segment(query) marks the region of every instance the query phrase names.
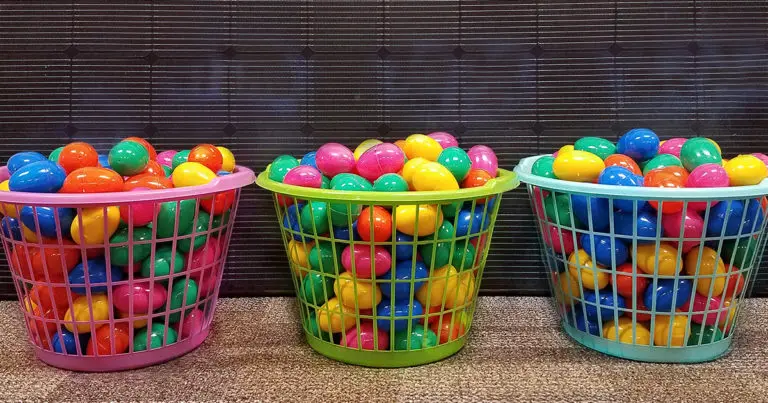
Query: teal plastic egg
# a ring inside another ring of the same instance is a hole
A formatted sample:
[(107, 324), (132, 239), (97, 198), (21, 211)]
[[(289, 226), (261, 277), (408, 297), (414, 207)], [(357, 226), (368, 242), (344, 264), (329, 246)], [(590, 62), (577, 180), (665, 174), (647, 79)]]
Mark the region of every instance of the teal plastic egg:
[(331, 274), (337, 274), (339, 270), (340, 262), (341, 248), (337, 246), (337, 251), (335, 254), (332, 244), (326, 241), (318, 241), (309, 252), (308, 261), (310, 268), (315, 271)]
[(302, 231), (306, 234), (314, 234), (319, 235), (327, 233), (329, 230), (328, 215), (329, 214), (328, 203), (317, 201), (310, 201), (301, 209), (300, 216), (300, 223)]
[(465, 179), (471, 169), (472, 161), (466, 152), (462, 149), (458, 147), (450, 147), (443, 150), (439, 155), (436, 162), (437, 162), (447, 168), (459, 183)]
[[(144, 328), (137, 331), (134, 337), (133, 343), (134, 349), (136, 352), (160, 348), (161, 346), (172, 344), (177, 341), (178, 333), (172, 328), (167, 328), (161, 323), (154, 322), (151, 326), (151, 330)], [(165, 344), (163, 342), (165, 339)]]
[(611, 141), (597, 137), (583, 137), (574, 143), (574, 150), (586, 151), (596, 155), (604, 160), (609, 156), (616, 153), (617, 147)]
[(272, 163), (270, 164), (268, 177), (272, 180), (282, 183), (287, 173), (292, 169), (300, 165), (299, 161), (295, 157), (288, 155), (281, 155), (274, 159)]
[(174, 154), (174, 155), (172, 159), (172, 165), (171, 167), (173, 171), (177, 167), (183, 163), (188, 162), (188, 157), (190, 153), (191, 150), (182, 150)]
[(553, 179), (557, 179), (554, 173), (553, 166), (554, 160), (555, 162), (555, 157), (551, 156), (543, 156), (536, 160), (532, 166), (531, 171), (532, 174), (537, 176), (549, 178)]
[(373, 190), (383, 192), (404, 192), (408, 191), (408, 185), (404, 178), (398, 174), (392, 173), (382, 175), (382, 176), (375, 180), (373, 184)]
[[(373, 185), (365, 179), (358, 175), (347, 173), (342, 173), (333, 177), (330, 184), (332, 190), (349, 191), (373, 191)], [(340, 202), (330, 203), (330, 209), (331, 219), (334, 226), (347, 226), (352, 222), (356, 220), (359, 215), (362, 208), (360, 205)]]
[(669, 154), (659, 154), (643, 164), (643, 176), (652, 170), (671, 166), (675, 166), (682, 167), (683, 165), (681, 161), (676, 156)]
[(122, 141), (114, 146), (110, 151), (108, 156), (110, 168), (124, 176), (131, 176), (141, 173), (146, 167), (149, 160), (149, 153), (145, 147), (137, 142), (129, 141)]
[[(142, 277), (149, 278), (153, 275), (153, 269), (155, 277), (162, 276), (166, 276), (173, 273), (178, 273), (184, 270), (184, 257), (178, 250), (174, 252), (172, 249), (171, 245), (164, 245), (157, 248), (153, 260), (151, 256), (143, 261), (140, 272)], [(162, 282), (167, 284), (167, 279)]]
[(680, 159), (686, 170), (691, 171), (695, 168), (703, 164), (712, 163), (720, 165), (722, 162), (722, 157), (715, 143), (706, 138), (700, 137), (696, 137), (688, 140), (684, 143), (680, 151)]

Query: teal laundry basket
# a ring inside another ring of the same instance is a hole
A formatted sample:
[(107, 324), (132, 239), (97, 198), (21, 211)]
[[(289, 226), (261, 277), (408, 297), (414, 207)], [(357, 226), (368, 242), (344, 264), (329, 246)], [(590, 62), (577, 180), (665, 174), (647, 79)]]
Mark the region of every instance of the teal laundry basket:
[(742, 309), (744, 298), (748, 295), (761, 262), (765, 241), (768, 180), (753, 186), (706, 189), (672, 189), (637, 187), (631, 188), (565, 181), (531, 175), (532, 165), (541, 155), (522, 159), (514, 171), (527, 187), (540, 237), (542, 258), (546, 266), (554, 304), (565, 332), (577, 342), (605, 354), (638, 361), (684, 363), (702, 362), (718, 358), (729, 351)]

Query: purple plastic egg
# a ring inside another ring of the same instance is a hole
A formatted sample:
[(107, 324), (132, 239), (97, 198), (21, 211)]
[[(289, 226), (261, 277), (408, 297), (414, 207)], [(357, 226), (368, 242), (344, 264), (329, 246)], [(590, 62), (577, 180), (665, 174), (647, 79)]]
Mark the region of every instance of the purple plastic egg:
[(452, 147), (458, 147), (459, 144), (455, 137), (451, 134), (446, 132), (433, 132), (427, 135), (427, 136), (432, 138), (438, 142), (441, 146), (444, 149)]
[[(387, 273), (391, 267), (391, 255), (386, 249), (381, 246), (375, 246), (373, 259), (371, 255), (370, 245), (365, 245), (357, 244), (353, 246), (348, 246), (343, 250), (341, 258), (342, 265), (345, 269), (359, 278), (371, 278), (374, 271), (378, 278)], [(354, 256), (355, 268), (352, 267), (352, 259)]]
[(756, 157), (762, 161), (767, 167), (768, 165), (768, 155), (761, 153), (753, 153), (752, 155)]
[[(166, 303), (167, 292), (163, 285), (158, 282), (154, 282), (150, 288), (150, 281), (142, 281), (131, 284), (123, 284), (115, 286), (112, 291), (112, 297), (113, 305), (121, 312), (129, 313), (132, 305), (134, 315), (143, 315), (160, 308)], [(150, 298), (151, 300), (151, 308), (150, 305)]]
[(199, 309), (195, 309), (190, 312), (186, 314), (183, 321), (179, 323), (177, 330), (180, 335), (180, 339), (185, 339), (191, 336), (199, 333), (202, 329), (204, 324), (205, 318), (204, 312)]
[[(720, 323), (724, 323), (728, 316), (727, 310), (720, 311), (722, 304), (721, 298), (715, 297), (711, 297), (708, 301), (707, 297), (695, 292), (693, 299), (693, 307), (691, 319), (694, 323), (703, 324), (712, 326), (716, 324), (718, 313), (720, 317)], [(689, 306), (682, 308), (688, 311)], [(705, 317), (704, 313), (705, 311), (709, 311)]]
[(318, 168), (322, 173), (330, 178), (340, 173), (352, 173), (355, 168), (355, 161), (354, 154), (350, 149), (343, 145), (338, 143), (326, 143), (317, 150), (316, 155), (316, 164)]
[[(716, 188), (729, 187), (730, 183), (727, 173), (721, 165), (712, 163), (703, 164), (693, 169), (688, 176), (685, 187), (689, 188)], [(690, 202), (688, 207), (696, 211), (704, 211), (707, 206), (707, 202)], [(717, 201), (708, 203), (712, 205), (716, 204)]]
[(301, 165), (291, 169), (286, 174), (283, 181), (284, 184), (312, 188), (321, 188), (322, 184), (322, 174), (318, 170), (311, 166), (305, 165)]
[(160, 164), (165, 166), (172, 167), (172, 163), (173, 157), (177, 154), (178, 150), (168, 150), (158, 153), (157, 156), (156, 161)]
[(357, 162), (357, 170), (359, 175), (372, 182), (381, 176), (388, 173), (396, 173), (401, 170), (405, 162), (405, 156), (402, 150), (394, 144), (388, 143), (381, 143), (369, 149), (362, 154)]
[(665, 236), (675, 238), (680, 236), (681, 227), (683, 227), (683, 237), (688, 240), (682, 242), (682, 252), (686, 253), (699, 244), (704, 230), (704, 224), (703, 220), (699, 214), (691, 209), (686, 210), (688, 211), (666, 214), (662, 215), (662, 224)]
[(496, 177), (498, 172), (498, 161), (494, 152), (490, 147), (483, 145), (476, 145), (469, 149), (468, 154), (472, 162), (471, 169), (480, 169), (489, 173), (492, 177)]
[(673, 138), (668, 140), (664, 141), (664, 143), (659, 146), (659, 150), (658, 154), (670, 154), (680, 158), (680, 152), (683, 145), (688, 139), (682, 138)]

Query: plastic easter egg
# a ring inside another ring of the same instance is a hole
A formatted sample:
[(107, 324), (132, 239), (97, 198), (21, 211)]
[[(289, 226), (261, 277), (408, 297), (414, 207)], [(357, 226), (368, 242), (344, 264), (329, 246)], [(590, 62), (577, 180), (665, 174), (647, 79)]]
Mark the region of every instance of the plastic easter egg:
[[(144, 226), (153, 222), (154, 218), (158, 213), (161, 205), (151, 201), (149, 202), (138, 202), (126, 204), (121, 204), (119, 208), (120, 213), (120, 217), (122, 221), (135, 227), (139, 227)], [(149, 190), (148, 188), (135, 188), (130, 191), (144, 191)]]
[(408, 160), (404, 165), (402, 171), (402, 175), (411, 188), (413, 185), (413, 178), (415, 174), (422, 165), (429, 162), (429, 161), (423, 158), (418, 157)]
[(750, 237), (724, 241), (722, 246), (721, 257), (733, 265), (744, 268), (751, 267), (754, 263), (755, 255), (757, 244), (757, 240)]
[[(91, 331), (90, 321), (104, 321), (109, 319), (111, 308), (106, 294), (96, 294), (91, 296), (89, 305), (89, 299), (86, 295), (76, 298), (73, 302), (72, 306), (66, 311), (64, 318), (64, 328), (73, 333), (76, 326), (78, 333), (85, 333)], [(95, 328), (101, 326), (101, 324), (94, 324)], [(76, 323), (74, 326), (73, 321)]]
[(0, 226), (2, 229), (2, 233), (5, 238), (20, 241), (22, 240), (22, 231), (21, 224), (18, 219), (11, 217), (7, 216), (2, 218), (0, 222)]
[(654, 345), (658, 346), (681, 347), (686, 345), (687, 341), (684, 336), (690, 332), (690, 322), (688, 317), (679, 315), (672, 317), (664, 315), (655, 316)]
[(219, 277), (221, 252), (223, 247), (220, 240), (211, 236), (202, 247), (188, 254), (186, 258), (186, 266), (191, 278), (197, 282), (199, 294), (202, 297), (209, 295), (214, 291)]
[(384, 174), (374, 181), (373, 186), (373, 191), (386, 192), (405, 192), (409, 190), (408, 184), (403, 177), (395, 173), (391, 173), (389, 174)]
[(582, 286), (592, 290), (604, 288), (608, 284), (610, 277), (603, 267), (596, 265), (591, 259), (588, 253), (584, 249), (579, 249), (571, 254), (568, 260), (568, 271), (572, 278), (578, 280), (580, 275)]
[(642, 175), (642, 171), (636, 162), (631, 158), (625, 155), (621, 154), (613, 154), (604, 159), (605, 167), (615, 166), (619, 166), (630, 170), (633, 174), (638, 175)]
[[(472, 169), (461, 184), (461, 188), (467, 188), (482, 187), (486, 185), (492, 178), (489, 173), (483, 170)], [(482, 204), (486, 202), (488, 198), (475, 199), (478, 204)]]
[(638, 245), (636, 251), (633, 255), (637, 268), (648, 274), (664, 276), (673, 276), (681, 270), (683, 266), (682, 259), (677, 249), (673, 245), (663, 242), (658, 245), (658, 252), (656, 251), (657, 245), (654, 243)]
[(216, 177), (216, 174), (211, 170), (205, 166), (197, 162), (184, 162), (173, 170), (172, 180), (174, 187), (200, 186), (208, 183)]
[(290, 185), (313, 188), (320, 188), (322, 184), (322, 174), (316, 169), (310, 166), (301, 165), (291, 169), (291, 170), (287, 172), (283, 180), (283, 183)]
[(43, 155), (39, 153), (35, 152), (20, 152), (13, 155), (8, 159), (7, 163), (7, 167), (9, 175), (12, 175), (22, 167), (34, 162), (43, 161), (49, 160)]
[(545, 244), (550, 247), (558, 254), (564, 253), (569, 256), (574, 251), (574, 242), (570, 231), (564, 230), (552, 225), (547, 225), (547, 229), (545, 230), (544, 239)]
[[(673, 189), (676, 188), (683, 188), (685, 181), (681, 178), (670, 172), (664, 169), (651, 170), (645, 177), (644, 182), (644, 187), (657, 187)], [(650, 200), (648, 201), (657, 211), (661, 205), (662, 212), (666, 214), (680, 212), (683, 208), (683, 202), (679, 201), (672, 201), (666, 200), (662, 202), (655, 200)]]
[(37, 306), (43, 311), (54, 309), (58, 311), (66, 308), (68, 304), (69, 293), (67, 288), (63, 286), (53, 286), (42, 284), (38, 284), (31, 287), (28, 296), (28, 302)]
[[(0, 203), (0, 214), (5, 215), (3, 216), (14, 218), (18, 218), (22, 206), (18, 206), (18, 211), (16, 205), (12, 204)], [(0, 192), (5, 192), (9, 191), (9, 179), (4, 181), (0, 182)]]
[(655, 132), (649, 129), (643, 128), (636, 128), (630, 130), (620, 137), (617, 144), (617, 152), (628, 156), (632, 158), (636, 161), (645, 161), (650, 159), (657, 155), (659, 147), (659, 139)]
[(494, 179), (498, 173), (498, 162), (497, 157), (493, 150), (489, 147), (484, 145), (476, 145), (471, 147), (467, 153), (472, 162), (471, 169), (481, 169), (487, 171)]
[(412, 134), (405, 139), (404, 151), (408, 159), (423, 158), (429, 161), (436, 161), (443, 149), (439, 142), (436, 140), (423, 134)]
[(413, 257), (414, 247), (413, 243), (414, 239), (412, 236), (396, 231), (395, 238), (395, 254), (392, 256), (398, 261), (411, 261)]
[[(173, 163), (174, 157), (178, 152), (177, 150), (166, 150), (158, 153), (156, 158), (157, 162), (164, 166), (172, 167)], [(185, 162), (187, 161), (182, 161)]]
[(383, 275), (391, 269), (391, 257), (389, 252), (384, 248), (380, 246), (375, 246), (373, 252), (373, 256), (371, 256), (371, 249), (369, 245), (354, 244), (346, 247), (343, 251), (341, 257), (342, 266), (348, 271), (355, 274), (357, 278), (371, 278), (374, 272), (377, 278)]
[(344, 272), (339, 275), (337, 279), (333, 284), (333, 292), (343, 305), (352, 308), (363, 310), (371, 309), (382, 301), (382, 291), (379, 286), (374, 284), (370, 280), (357, 279), (349, 272)]
[(384, 242), (390, 239), (392, 232), (392, 221), (391, 214), (385, 208), (378, 206), (373, 206), (373, 208), (368, 207), (363, 208), (358, 219), (358, 225), (357, 230), (362, 240), (367, 241)]
[(187, 160), (189, 162), (197, 162), (205, 166), (213, 172), (216, 172), (222, 169), (223, 163), (223, 157), (220, 151), (213, 144), (200, 144), (190, 150)]
[(402, 151), (398, 147), (393, 144), (387, 143), (382, 143), (373, 146), (357, 158), (357, 170), (360, 176), (372, 182), (384, 174), (397, 173), (402, 169), (405, 162), (405, 157)]
[(575, 149), (574, 145), (564, 145), (554, 153), (553, 154), (552, 156), (556, 158), (560, 153), (569, 152), (571, 152), (575, 150)]
[(64, 169), (54, 162), (48, 161), (39, 161), (25, 165), (16, 171), (9, 179), (8, 186), (10, 191), (44, 193), (54, 193), (59, 191), (63, 184), (66, 177)]
[[(351, 222), (356, 220), (362, 208), (360, 205), (343, 202), (330, 203), (330, 210), (332, 223), (336, 226), (346, 226)], [(331, 189), (345, 191), (373, 191), (373, 185), (365, 179), (355, 174), (342, 173), (338, 175), (331, 180)]]
[(327, 342), (333, 343), (334, 341), (333, 335), (325, 331), (321, 331), (319, 327), (318, 322), (315, 311), (311, 311), (307, 318), (305, 319), (304, 324), (304, 328), (307, 333), (311, 334), (315, 337)]
[(132, 141), (124, 141), (115, 145), (109, 152), (109, 164), (115, 171), (124, 176), (129, 176), (143, 172), (150, 158), (149, 153), (145, 147), (139, 143)]
[[(115, 206), (101, 207), (83, 208), (81, 214), (73, 219), (70, 228), (70, 233), (73, 240), (78, 244), (84, 245), (103, 244), (105, 240), (112, 236), (117, 229), (120, 221), (120, 217), (119, 208)], [(105, 230), (105, 219), (106, 221), (106, 233)]]
[(613, 263), (617, 266), (626, 262), (629, 257), (629, 250), (622, 240), (618, 239), (613, 239), (613, 244), (610, 236), (598, 235), (582, 234), (581, 239), (581, 247), (590, 255), (592, 260), (603, 266), (613, 267)]
[[(571, 212), (570, 201), (568, 195), (564, 193), (556, 193), (552, 192), (543, 201), (546, 216), (550, 222), (568, 227), (576, 227), (580, 226), (580, 222), (572, 222), (571, 217)], [(596, 211), (592, 211), (593, 217)]]
[[(571, 194), (572, 211), (578, 223), (582, 224), (585, 228), (589, 229), (590, 217), (593, 231), (603, 231), (608, 229), (610, 224), (610, 211), (607, 199), (591, 196), (576, 194)], [(565, 205), (564, 201), (560, 200), (558, 206), (558, 214), (556, 215), (551, 212), (552, 217), (561, 217), (564, 219), (559, 221), (563, 224), (570, 221), (564, 217), (560, 211)], [(545, 215), (547, 205), (545, 203)]]
[(558, 178), (554, 175), (553, 165), (555, 158), (551, 156), (544, 156), (537, 159), (532, 166), (531, 171), (532, 174), (537, 176), (554, 179)]
[(139, 174), (150, 174), (162, 177), (166, 176), (165, 172), (164, 166), (153, 160), (149, 160), (146, 165), (144, 170)]
[[(172, 237), (176, 234), (189, 233), (192, 228), (196, 207), (196, 203), (194, 199), (186, 199), (178, 202), (174, 201), (166, 202), (160, 204), (160, 209), (157, 216), (157, 225), (156, 234), (159, 239)], [(178, 228), (176, 228), (176, 210), (178, 209)]]
[(759, 159), (765, 164), (768, 166), (768, 155), (767, 155), (763, 153), (753, 153), (750, 155), (754, 156)]
[(651, 336), (650, 332), (644, 324), (640, 323), (633, 324), (632, 318), (619, 318), (618, 321), (610, 321), (603, 326), (603, 337), (609, 340), (617, 341), (623, 343), (637, 345), (650, 345)]
[(752, 155), (738, 155), (727, 162), (724, 167), (732, 186), (746, 186), (760, 184), (768, 175), (768, 167), (758, 158)]
[[(720, 316), (720, 321), (723, 322), (727, 319), (727, 313), (724, 309), (721, 311), (722, 302), (720, 298), (716, 297), (707, 298), (707, 297), (698, 293), (695, 293), (691, 302), (693, 306), (685, 307), (682, 309), (687, 310), (691, 307), (693, 314), (691, 317), (691, 321), (698, 324), (705, 324), (711, 326), (715, 325), (718, 320), (718, 316)], [(703, 313), (708, 312), (706, 316)]]
[(164, 286), (158, 282), (153, 282), (151, 288), (149, 280), (143, 281), (136, 281), (132, 284), (122, 284), (114, 287), (112, 293), (112, 300), (114, 307), (123, 312), (132, 312), (136, 315), (143, 315), (162, 308), (166, 302), (167, 292)]
[(703, 236), (704, 230), (704, 221), (698, 213), (690, 209), (689, 210), (664, 215), (662, 219), (662, 224), (665, 236), (673, 238), (680, 237), (681, 231), (684, 239), (681, 250), (685, 253), (701, 242), (700, 240)]
[(360, 328), (354, 327), (348, 331), (342, 339), (340, 344), (341, 346), (356, 349), (385, 351), (389, 350), (389, 334), (385, 331), (381, 329), (374, 331), (373, 323), (369, 321), (362, 321), (359, 327)]
[(490, 224), (490, 219), (483, 214), (482, 209), (477, 209), (473, 210), (467, 209), (463, 209), (457, 214), (455, 227), (457, 237), (460, 237), (468, 235), (474, 235), (486, 230), (487, 230)]
[(219, 215), (229, 210), (234, 203), (236, 195), (235, 190), (231, 190), (229, 191), (215, 193), (213, 197), (204, 198), (200, 200), (200, 205), (202, 209), (210, 214)]
[(117, 192), (123, 191), (124, 187), (124, 182), (122, 177), (116, 172), (106, 168), (96, 167), (86, 167), (73, 170), (65, 179), (59, 193), (94, 193)]
[(353, 154), (356, 161), (367, 151), (377, 145), (382, 144), (382, 141), (377, 139), (366, 139), (357, 146), (354, 151)]
[(279, 182), (283, 182), (285, 177), (289, 171), (298, 166), (299, 166), (299, 162), (293, 157), (289, 155), (282, 155), (275, 158), (269, 167), (269, 179)]
[(659, 147), (659, 154), (668, 154), (680, 158), (680, 154), (682, 146), (688, 140), (685, 138), (673, 138), (664, 141)]
[(556, 300), (560, 304), (570, 305), (582, 297), (582, 289), (579, 285), (577, 279), (570, 276), (570, 274), (562, 272), (553, 273), (553, 280), (555, 284), (554, 291)]
[[(106, 263), (102, 257), (95, 259), (90, 259), (83, 263), (77, 264), (69, 274), (69, 282), (72, 286), (71, 291), (81, 295), (86, 295), (86, 287), (76, 287), (73, 285), (86, 284), (86, 273), (87, 271), (88, 282), (91, 293), (106, 293), (108, 288), (106, 284), (109, 280), (113, 282), (121, 281), (123, 278), (123, 272), (116, 266), (111, 266), (110, 273), (112, 279), (108, 278), (107, 267)], [(97, 286), (93, 284), (102, 284)]]
[(718, 256), (716, 251), (708, 247), (703, 247), (696, 246), (686, 254), (684, 267), (685, 273), (692, 276), (698, 275), (695, 286), (697, 292), (703, 295), (721, 296), (725, 289), (726, 269), (722, 258)]
[[(444, 150), (445, 149), (453, 147), (458, 147), (459, 144), (455, 137), (451, 134), (446, 132), (431, 132), (427, 136), (436, 140)], [(461, 180), (458, 177), (457, 180)]]
[(566, 317), (568, 322), (571, 323), (580, 331), (591, 334), (595, 336), (600, 336), (600, 327), (599, 322), (593, 321), (584, 316), (581, 306), (577, 305), (574, 309), (576, 313), (576, 317), (575, 322), (569, 313)]
[(455, 178), (448, 169), (436, 162), (426, 162), (418, 167), (413, 176), (412, 183), (413, 190), (418, 191), (436, 191), (459, 190), (459, 185)]
[[(418, 205), (400, 205), (395, 208), (396, 222), (396, 226), (397, 230), (405, 234), (413, 236), (426, 236), (434, 233), (439, 223), (443, 221), (442, 212), (434, 205), (429, 205), (422, 204)], [(416, 227), (417, 223), (417, 215), (418, 217), (418, 228)]]
[(52, 151), (48, 156), (48, 160), (57, 163), (62, 150), (63, 150), (64, 146), (60, 146)]
[[(598, 177), (598, 184), (606, 185), (632, 187), (643, 187), (643, 180), (640, 176), (635, 175), (628, 169), (621, 167), (611, 166), (613, 167), (607, 167), (602, 171)], [(645, 201), (641, 200), (636, 201), (628, 199), (613, 199), (613, 207), (623, 211), (631, 212), (635, 209), (640, 210), (645, 206)], [(636, 202), (637, 206), (635, 207)]]
[(594, 182), (605, 167), (604, 162), (597, 156), (588, 152), (575, 150), (570, 152), (560, 152), (553, 162), (553, 170), (556, 177), (562, 180), (581, 182)]
[(672, 166), (677, 166), (682, 167), (682, 162), (676, 156), (669, 154), (659, 154), (648, 161), (644, 164), (643, 169), (643, 174), (646, 174), (652, 170)]
[(166, 328), (162, 323), (152, 322), (151, 329), (147, 328), (142, 329), (135, 333), (133, 341), (133, 346), (134, 352), (139, 352), (149, 350), (157, 349), (177, 342), (178, 334), (173, 328)]
[(173, 188), (173, 185), (170, 179), (150, 174), (140, 174), (125, 179), (123, 191), (128, 191), (140, 188), (144, 188), (157, 190), (164, 189)]
[(66, 330), (62, 330), (51, 336), (51, 345), (54, 351), (61, 354), (77, 355), (77, 344), (80, 344), (81, 353), (85, 353), (85, 344), (79, 342), (82, 340), (87, 340), (87, 334), (84, 338), (83, 335), (79, 338), (72, 333)]
[[(695, 168), (689, 175), (684, 187), (693, 188), (718, 188), (730, 186), (730, 181), (725, 170), (721, 165), (715, 164), (702, 164)], [(688, 206), (695, 211), (704, 211), (708, 204), (713, 205), (717, 202), (689, 202)]]
[(179, 165), (185, 162), (188, 162), (188, 157), (191, 150), (181, 150), (174, 154), (171, 164), (171, 168), (174, 169)]
[(185, 315), (184, 319), (179, 324), (176, 330), (181, 340), (184, 340), (194, 335), (201, 333), (206, 321), (205, 314), (201, 309), (193, 309)]
[(319, 273), (312, 272), (301, 280), (301, 289), (299, 295), (304, 302), (311, 305), (318, 306), (324, 304), (327, 300), (333, 296), (333, 279), (329, 277), (326, 277)]
[(300, 218), (300, 222), (301, 230), (306, 234), (323, 234), (328, 232), (330, 226), (328, 216), (329, 214), (328, 203), (317, 201), (310, 201), (301, 209)]
[(317, 150), (316, 155), (316, 163), (319, 170), (325, 175), (332, 178), (341, 173), (350, 173), (354, 171), (356, 163), (353, 152), (343, 145), (336, 143), (326, 143)]
[[(423, 262), (418, 261), (414, 264), (409, 260), (398, 261), (394, 269), (394, 275), (392, 270), (379, 278), (385, 282), (380, 282), (382, 293), (387, 301), (393, 294), (396, 301), (408, 300), (413, 292), (417, 292), (427, 282), (418, 280), (426, 279), (429, 275), (427, 267)], [(396, 281), (393, 285), (391, 281), (393, 275)]]
[(67, 174), (79, 168), (88, 167), (98, 167), (99, 165), (98, 153), (90, 144), (82, 142), (74, 142), (64, 146), (57, 161)]
[(712, 343), (722, 340), (725, 337), (719, 328), (712, 326), (704, 326), (696, 323), (690, 325), (690, 333), (686, 346), (694, 346)]
[(745, 285), (745, 279), (744, 275), (740, 273), (740, 269), (735, 266), (730, 266), (730, 272), (726, 279), (726, 285), (722, 297), (724, 299), (729, 299), (735, 297), (739, 297), (744, 289)]
[(445, 218), (453, 219), (463, 207), (463, 202), (458, 201), (456, 202), (448, 203), (440, 205), (440, 209), (443, 214)]
[(466, 326), (463, 317), (465, 315), (460, 315), (459, 312), (451, 312), (440, 315), (431, 316), (435, 319), (430, 319), (429, 326), (430, 330), (438, 336), (439, 344), (444, 344), (458, 339), (466, 334)]
[[(170, 303), (169, 308), (172, 310), (176, 310), (183, 307), (193, 305), (197, 299), (198, 295), (198, 286), (195, 280), (180, 278), (176, 278), (169, 291), (170, 295)], [(170, 313), (168, 319), (170, 323), (177, 323), (181, 318), (181, 312)]]
[[(420, 287), (416, 292), (416, 298), (423, 306), (427, 307), (442, 306), (444, 295), (446, 298), (446, 307), (448, 307), (447, 297), (456, 295), (459, 282), (459, 273), (453, 266), (447, 265), (432, 272), (429, 280), (431, 283), (427, 286)], [(471, 272), (462, 272), (471, 276)], [(467, 299), (465, 294), (462, 299)]]
[[(685, 279), (658, 279), (655, 288), (652, 281), (643, 293), (643, 304), (650, 310), (657, 312), (673, 312), (675, 309), (683, 307), (693, 293), (693, 286), (691, 280)], [(655, 301), (655, 306), (651, 304)]]
[[(54, 283), (63, 283), (66, 276), (80, 261), (80, 250), (72, 248), (60, 248), (57, 240), (43, 238), (43, 247), (31, 246), (15, 245), (9, 260), (12, 270), (26, 279), (40, 281), (44, 281)], [(62, 238), (62, 245), (71, 246), (75, 244), (66, 238)]]
[(456, 147), (450, 147), (448, 148), (444, 148), (438, 157), (436, 161), (448, 169), (457, 181), (461, 182), (465, 179), (471, 168), (472, 163), (468, 154), (460, 148)]
[(339, 298), (331, 298), (316, 310), (316, 315), (318, 327), (321, 331), (326, 332), (338, 333), (351, 328), (355, 326), (356, 322), (356, 317), (355, 310), (340, 303)]
[(287, 208), (282, 221), (283, 227), (285, 231), (289, 230), (293, 232), (289, 235), (295, 240), (298, 241), (302, 241), (301, 233), (302, 233), (301, 229), (300, 212), (304, 205), (292, 205)]
[(722, 157), (715, 144), (709, 139), (701, 137), (696, 137), (686, 141), (681, 148), (680, 153), (680, 158), (685, 168), (689, 171), (691, 171), (700, 165), (710, 163), (721, 164)]
[(334, 226), (333, 229), (334, 239), (340, 240), (349, 241), (353, 239), (356, 241), (360, 241), (362, 240), (359, 235), (357, 231), (357, 221), (352, 222), (352, 228), (351, 232), (352, 236), (350, 238), (350, 231), (349, 226)]
[[(377, 328), (386, 332), (393, 331), (402, 331), (408, 329), (408, 317), (413, 317), (410, 321), (415, 327), (421, 319), (416, 316), (424, 315), (424, 311), (423, 307), (418, 301), (414, 300), (412, 305), (407, 301), (395, 301), (394, 305), (388, 300), (384, 300), (376, 307), (377, 321)], [(405, 319), (395, 319), (397, 318), (407, 318)]]
[(436, 334), (432, 330), (419, 327), (414, 327), (409, 334), (407, 330), (395, 332), (393, 336), (394, 342), (394, 349), (397, 351), (409, 351), (433, 347), (438, 344), (438, 339)]
[(617, 295), (614, 299), (613, 292), (607, 292), (591, 291), (584, 294), (584, 303), (587, 319), (594, 321), (604, 321), (611, 320), (616, 316), (620, 316), (624, 313), (619, 310), (627, 308), (623, 296)]
[[(611, 281), (614, 285), (618, 294), (628, 299), (632, 299), (636, 295), (642, 295), (650, 282), (650, 278), (642, 276), (643, 272), (639, 269), (635, 272), (638, 274), (633, 274), (633, 267), (631, 263), (625, 263), (617, 267), (617, 273), (615, 281), (611, 278)], [(633, 291), (633, 286), (635, 287)]]
[[(76, 214), (74, 209), (67, 208), (37, 207), (25, 206), (21, 209), (20, 220), (25, 226), (34, 232), (38, 231), (36, 223), (39, 223), (39, 231), (42, 236), (50, 238), (56, 238), (60, 230), (65, 234), (72, 224)], [(57, 215), (58, 217), (58, 228), (57, 225)]]
[(154, 259), (148, 258), (142, 263), (140, 274), (145, 278), (167, 276), (173, 273), (178, 273), (184, 270), (184, 256), (178, 251), (174, 252), (171, 245), (164, 245), (157, 248), (155, 252)]
[(121, 354), (127, 352), (130, 344), (129, 327), (128, 323), (117, 323), (113, 325), (107, 324), (98, 328), (91, 339), (88, 342), (86, 352), (87, 355), (107, 356), (113, 354), (113, 346), (114, 348), (114, 354)]
[[(132, 230), (132, 238), (133, 246), (130, 250), (128, 245), (116, 246), (110, 247), (110, 260), (113, 266), (127, 266), (132, 262), (139, 262), (150, 256), (152, 246), (150, 242), (152, 239), (152, 229), (145, 227), (134, 227)], [(110, 239), (110, 244), (125, 243), (129, 243), (129, 233), (131, 232), (128, 227), (122, 227)]]
[(300, 161), (300, 165), (305, 166), (309, 166), (314, 168), (317, 169), (316, 158), (316, 151), (312, 151), (307, 153), (302, 157)]
[(178, 235), (183, 236), (191, 235), (195, 233), (200, 234), (192, 238), (186, 237), (178, 240), (177, 245), (180, 251), (186, 253), (200, 248), (204, 246), (207, 240), (208, 236), (207, 232), (210, 226), (210, 215), (203, 211), (199, 211), (196, 223), (186, 231), (180, 231)]
[(153, 161), (157, 160), (157, 153), (154, 147), (148, 141), (143, 138), (137, 137), (129, 137), (122, 140), (123, 141), (129, 141), (137, 143), (143, 146), (147, 151), (150, 160)]
[(611, 155), (616, 153), (616, 146), (608, 140), (597, 137), (584, 137), (574, 142), (574, 150), (586, 151), (598, 156), (599, 157), (604, 160)]

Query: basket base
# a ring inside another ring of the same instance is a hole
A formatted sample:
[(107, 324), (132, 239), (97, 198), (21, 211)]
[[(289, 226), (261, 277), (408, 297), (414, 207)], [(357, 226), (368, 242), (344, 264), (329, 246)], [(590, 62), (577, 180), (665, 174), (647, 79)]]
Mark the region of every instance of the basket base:
[(43, 350), (37, 346), (35, 350), (36, 356), (45, 363), (54, 367), (68, 370), (84, 372), (108, 372), (135, 369), (149, 366), (165, 362), (179, 357), (199, 347), (206, 340), (211, 328), (206, 328), (200, 333), (182, 341), (169, 346), (157, 349), (135, 353), (123, 354), (115, 356), (95, 357), (66, 355)]
[(663, 363), (699, 363), (714, 360), (726, 354), (731, 346), (731, 337), (714, 343), (697, 346), (668, 348), (664, 347), (634, 345), (619, 343), (600, 337), (585, 333), (563, 321), (562, 325), (566, 333), (575, 341), (589, 348), (608, 355), (625, 359), (644, 362)]
[(305, 334), (309, 345), (317, 352), (329, 358), (346, 363), (367, 367), (382, 368), (394, 368), (416, 366), (435, 362), (447, 358), (461, 350), (466, 343), (466, 335), (456, 340), (434, 347), (421, 350), (409, 351), (380, 351), (358, 350), (340, 346), (322, 340), (310, 334)]

